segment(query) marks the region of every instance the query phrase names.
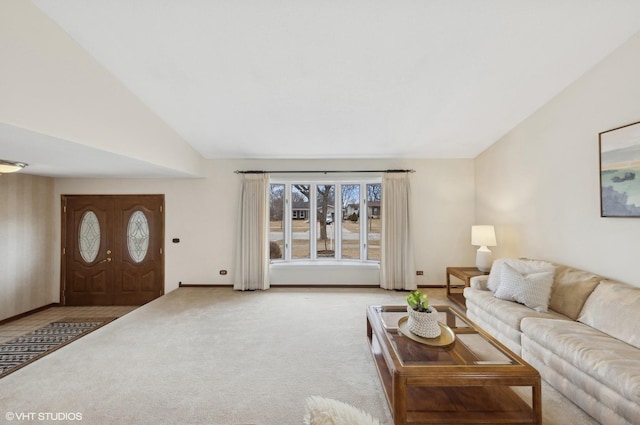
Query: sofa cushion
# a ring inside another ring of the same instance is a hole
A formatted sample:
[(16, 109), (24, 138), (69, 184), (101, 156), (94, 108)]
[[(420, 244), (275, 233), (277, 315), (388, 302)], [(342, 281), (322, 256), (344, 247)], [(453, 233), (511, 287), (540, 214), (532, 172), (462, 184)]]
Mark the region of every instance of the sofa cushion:
[(587, 298), (603, 278), (595, 274), (570, 267), (556, 264), (556, 270), (549, 303), (549, 307), (553, 310), (569, 317), (574, 320), (577, 319)]
[(521, 333), (508, 327), (503, 323), (491, 316), (488, 316), (482, 312), (477, 313), (472, 304), (466, 313), (468, 319), (485, 331), (517, 355), (522, 355), (521, 346)]
[(502, 266), (501, 278), (501, 282), (495, 293), (495, 297), (509, 301), (515, 301), (535, 310), (539, 312), (546, 312), (553, 281), (553, 271), (545, 271), (526, 274), (522, 274), (505, 262)]
[[(532, 340), (527, 334), (522, 334), (522, 358), (537, 370), (543, 379), (594, 418), (601, 424), (614, 425), (626, 425), (637, 424), (640, 417), (640, 404), (632, 401), (622, 395), (615, 385), (607, 386), (602, 384), (591, 375), (590, 371), (584, 371), (560, 357), (551, 352), (548, 348), (541, 345)], [(543, 409), (549, 413), (546, 405)], [(581, 422), (572, 421), (576, 425)]]
[(605, 280), (598, 285), (586, 301), (578, 320), (583, 323), (636, 347), (640, 349), (640, 333), (637, 327), (640, 323), (640, 288), (613, 281)]
[(475, 308), (485, 316), (485, 320), (496, 320), (508, 326), (508, 328), (513, 330), (513, 334), (519, 336), (521, 320), (526, 317), (541, 317), (562, 320), (569, 320), (568, 318), (552, 311), (546, 312), (538, 312), (520, 304), (503, 300), (497, 298), (490, 292), (468, 287), (464, 289), (464, 295), (468, 305), (473, 304)]
[[(544, 347), (580, 370), (586, 372), (596, 379), (599, 383), (615, 390), (628, 399), (636, 403), (640, 403), (640, 350), (630, 345), (611, 337), (605, 333), (578, 322), (572, 321), (562, 321), (531, 317), (522, 319), (521, 328), (524, 336)], [(572, 380), (572, 376), (566, 376), (567, 379)]]
[[(516, 307), (525, 308), (515, 303), (509, 302), (495, 298), (491, 292), (476, 290), (472, 288), (465, 288), (464, 292), (466, 299), (467, 310), (466, 314), (469, 319), (475, 322), (483, 329), (492, 334), (494, 337), (514, 351), (520, 352), (520, 339), (521, 333), (519, 329), (519, 321), (513, 316), (508, 316), (514, 319), (506, 322), (502, 320), (495, 315), (487, 312), (502, 309), (503, 305), (507, 307), (511, 305)], [(517, 347), (517, 351), (513, 349)]]

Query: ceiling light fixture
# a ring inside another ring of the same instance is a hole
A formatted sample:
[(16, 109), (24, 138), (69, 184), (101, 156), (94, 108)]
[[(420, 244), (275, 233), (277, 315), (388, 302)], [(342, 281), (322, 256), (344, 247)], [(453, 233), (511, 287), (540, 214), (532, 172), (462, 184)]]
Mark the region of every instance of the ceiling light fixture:
[(26, 167), (29, 164), (22, 162), (20, 162), (4, 160), (0, 159), (0, 174), (7, 173), (11, 173), (19, 171)]

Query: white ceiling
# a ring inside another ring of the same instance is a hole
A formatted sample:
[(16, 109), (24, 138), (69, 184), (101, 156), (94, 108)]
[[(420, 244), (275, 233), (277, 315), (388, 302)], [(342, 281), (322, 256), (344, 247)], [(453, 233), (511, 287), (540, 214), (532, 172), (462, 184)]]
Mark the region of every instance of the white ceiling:
[(193, 177), (189, 174), (184, 173), (154, 164), (114, 153), (89, 147), (84, 145), (5, 124), (0, 122), (0, 159), (24, 161), (30, 165), (24, 170), (25, 173), (53, 177), (71, 177), (96, 178), (116, 176), (126, 178)]
[(634, 0), (310, 0), (232, 1), (210, 0), (36, 0), (32, 1), (204, 157), (211, 158), (473, 158), (591, 68), (640, 29), (640, 1)]

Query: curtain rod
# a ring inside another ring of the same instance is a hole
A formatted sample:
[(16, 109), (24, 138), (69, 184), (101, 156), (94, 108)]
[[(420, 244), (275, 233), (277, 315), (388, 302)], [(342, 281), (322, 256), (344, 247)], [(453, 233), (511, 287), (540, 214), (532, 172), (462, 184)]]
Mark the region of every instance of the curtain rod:
[(239, 174), (275, 174), (292, 173), (290, 174), (309, 173), (325, 174), (336, 173), (415, 173), (415, 170), (411, 169), (389, 169), (385, 170), (323, 170), (319, 171), (305, 170), (296, 171), (282, 170), (267, 171), (263, 170), (235, 170), (234, 173)]

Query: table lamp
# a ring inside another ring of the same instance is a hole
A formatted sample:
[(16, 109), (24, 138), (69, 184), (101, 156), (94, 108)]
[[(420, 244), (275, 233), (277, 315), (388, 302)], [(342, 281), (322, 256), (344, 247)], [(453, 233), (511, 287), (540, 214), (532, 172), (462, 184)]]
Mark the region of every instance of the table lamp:
[(492, 253), (487, 247), (497, 245), (496, 240), (494, 226), (492, 225), (473, 225), (472, 228), (471, 243), (475, 246), (480, 246), (477, 251), (476, 258), (476, 267), (483, 272), (489, 272), (492, 264)]

